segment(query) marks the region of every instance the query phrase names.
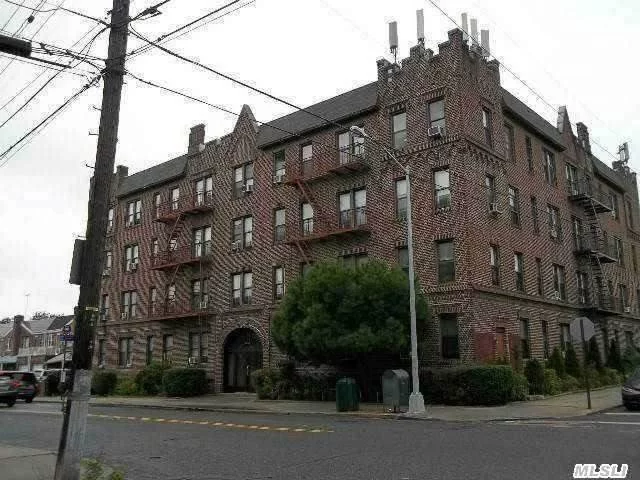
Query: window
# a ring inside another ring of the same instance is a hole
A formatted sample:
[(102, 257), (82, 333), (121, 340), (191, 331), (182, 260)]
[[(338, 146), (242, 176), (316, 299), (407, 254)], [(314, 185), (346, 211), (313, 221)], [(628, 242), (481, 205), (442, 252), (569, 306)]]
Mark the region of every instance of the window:
[(492, 135), (492, 114), (490, 110), (484, 107), (482, 110), (482, 127), (483, 125), (485, 143), (491, 148), (493, 148)]
[(561, 229), (559, 209), (551, 205), (547, 205), (548, 222), (550, 231), (550, 237), (553, 239), (558, 240), (562, 238), (561, 233), (562, 235)]
[(615, 252), (618, 263), (622, 266), (624, 265), (624, 257), (623, 244), (621, 239), (616, 237), (614, 237), (614, 242)]
[(532, 146), (531, 139), (528, 135), (525, 138), (525, 147), (528, 166), (530, 172), (533, 172), (534, 168), (533, 155), (533, 151)]
[(529, 320), (521, 317), (520, 322), (520, 343), (522, 358), (530, 358), (530, 350), (529, 327)]
[(409, 261), (408, 248), (406, 247), (401, 247), (397, 249), (397, 258), (398, 264), (404, 271), (408, 273), (409, 267)]
[(191, 288), (191, 296), (192, 306), (194, 311), (207, 309), (209, 305), (208, 302), (209, 297), (208, 294), (208, 283), (207, 279), (197, 279), (192, 281)]
[(310, 144), (303, 145), (301, 148), (302, 172), (304, 177), (312, 176), (313, 172), (313, 144), (309, 143)]
[(206, 361), (206, 347), (207, 343), (206, 338), (206, 334), (199, 332), (189, 332), (189, 358), (194, 359), (197, 363), (201, 362)]
[(232, 302), (234, 306), (252, 303), (252, 272), (247, 272), (243, 273), (232, 274)]
[(544, 320), (541, 321), (541, 326), (543, 341), (543, 354), (545, 359), (548, 359), (550, 355), (549, 337), (548, 328), (548, 322)]
[(444, 129), (446, 125), (445, 120), (445, 110), (444, 99), (440, 99), (435, 101), (430, 102), (428, 106), (429, 127), (440, 127)]
[(123, 319), (132, 318), (136, 317), (137, 307), (137, 291), (133, 290), (129, 291), (123, 292), (122, 297), (122, 307)]
[(440, 314), (441, 355), (445, 359), (455, 359), (459, 358), (459, 343), (458, 324), (456, 314)]
[(554, 293), (557, 293), (560, 300), (566, 301), (566, 295), (565, 276), (564, 267), (554, 264), (553, 267), (553, 281)]
[(180, 191), (178, 187), (176, 187), (171, 190), (171, 210), (176, 212), (179, 208), (180, 195)]
[(254, 184), (253, 171), (253, 161), (246, 164), (235, 168), (234, 169), (234, 197), (237, 198), (241, 197), (245, 194), (250, 193), (253, 189)]
[(618, 287), (621, 306), (621, 309), (624, 310), (629, 306), (628, 291), (627, 286), (623, 284), (619, 284)]
[(127, 368), (132, 366), (132, 352), (133, 338), (130, 337), (126, 338), (119, 338), (119, 368)]
[(359, 267), (369, 262), (368, 255), (365, 253), (356, 254), (346, 255), (342, 257), (343, 265), (349, 268), (354, 268)]
[(157, 238), (153, 238), (151, 242), (151, 253), (152, 257), (157, 257), (159, 253), (159, 242)]
[(535, 234), (539, 234), (540, 229), (539, 231), (538, 209), (537, 200), (535, 196), (531, 196), (531, 213), (533, 226), (533, 230)]
[(579, 303), (586, 306), (589, 302), (589, 297), (587, 277), (586, 273), (582, 272), (577, 272), (577, 279), (578, 299)]
[(158, 298), (157, 291), (156, 287), (151, 287), (149, 293), (149, 314), (154, 315), (159, 312)]
[(406, 112), (403, 112), (392, 115), (391, 119), (392, 129), (392, 145), (394, 149), (401, 149), (405, 147), (407, 143), (407, 119)]
[(276, 266), (278, 267), (274, 267), (273, 274), (274, 289), (273, 293), (274, 297), (274, 300), (280, 300), (284, 295), (285, 290), (284, 275), (284, 267), (280, 266)]
[(504, 126), (505, 155), (506, 159), (511, 160), (515, 160), (515, 149), (514, 130), (512, 126), (505, 123)]
[(273, 165), (274, 177), (273, 179), (274, 183), (278, 183), (284, 179), (285, 173), (285, 150), (281, 150), (274, 153), (274, 161)]
[(635, 348), (634, 340), (632, 331), (626, 331), (624, 332), (625, 338), (625, 342), (626, 348)]
[(155, 193), (153, 197), (154, 211), (154, 217), (159, 219), (160, 213), (161, 200), (161, 196), (159, 193)]
[(340, 165), (343, 165), (358, 159), (353, 156), (360, 156), (364, 155), (364, 138), (360, 136), (353, 136), (349, 131), (338, 133), (338, 139), (339, 159)]
[(637, 274), (638, 269), (637, 260), (636, 249), (635, 245), (631, 245), (632, 263), (634, 272), (636, 272)]
[(285, 240), (286, 236), (286, 213), (285, 209), (276, 209), (274, 212), (274, 242), (281, 242)]
[(111, 251), (106, 251), (105, 254), (105, 261), (104, 265), (103, 274), (104, 275), (106, 276), (111, 274), (112, 262), (113, 259)]
[(99, 339), (98, 342), (98, 355), (97, 362), (99, 367), (100, 367), (104, 366), (105, 362), (105, 340), (103, 339)]
[(543, 148), (544, 168), (545, 178), (546, 182), (550, 185), (557, 185), (556, 169), (555, 156), (549, 151)]
[(585, 241), (583, 231), (583, 225), (582, 220), (576, 217), (572, 217), (572, 226), (574, 242), (574, 245), (577, 251), (582, 251), (585, 246)]
[(516, 290), (523, 292), (525, 291), (524, 276), (524, 263), (523, 254), (515, 252), (514, 257), (514, 266), (516, 285)]
[(172, 284), (167, 287), (166, 300), (166, 308), (170, 311), (171, 311), (175, 308), (176, 298), (176, 288), (175, 284)]
[(406, 179), (399, 179), (395, 181), (396, 191), (396, 218), (402, 220), (406, 219), (407, 215), (407, 186)]
[(614, 219), (619, 221), (619, 213), (618, 202), (618, 198), (616, 194), (612, 192), (610, 192), (610, 196), (612, 208), (614, 210), (612, 210), (611, 214)]
[(176, 251), (177, 249), (178, 244), (177, 239), (176, 237), (172, 237), (169, 241), (169, 251)]
[(570, 195), (578, 195), (578, 183), (577, 178), (578, 176), (576, 167), (572, 165), (567, 163), (565, 166), (565, 170), (567, 182), (567, 188)]
[(519, 194), (519, 190), (513, 186), (509, 186), (508, 190), (509, 202), (510, 215), (511, 223), (516, 226), (520, 226), (520, 215)]
[(566, 351), (569, 345), (571, 344), (570, 325), (565, 323), (560, 323), (560, 346), (562, 351)]
[(204, 256), (210, 255), (212, 250), (212, 246), (211, 241), (212, 230), (211, 226), (207, 226), (199, 228), (193, 230), (193, 240), (194, 256), (198, 258)]
[(302, 262), (301, 265), (300, 272), (303, 277), (307, 275), (313, 268), (313, 262)]
[(126, 225), (128, 226), (139, 225), (141, 222), (141, 200), (135, 200), (127, 204)]
[(164, 334), (162, 341), (162, 360), (165, 365), (172, 363), (173, 339), (173, 335), (169, 334)]
[(113, 231), (114, 223), (114, 210), (113, 208), (109, 208), (108, 213), (107, 232), (108, 233), (112, 232)]
[(485, 177), (485, 185), (487, 193), (487, 197), (490, 211), (493, 205), (497, 205), (496, 197), (497, 197), (496, 191), (495, 178), (492, 176), (487, 174)]
[(455, 280), (454, 251), (453, 241), (451, 240), (437, 243), (438, 263), (438, 279), (439, 283), (451, 282)]
[(109, 313), (109, 295), (104, 293), (101, 297), (100, 317), (102, 321), (106, 321), (108, 319)]
[(339, 222), (340, 228), (348, 228), (367, 224), (366, 223), (366, 188), (344, 193), (339, 195), (339, 207), (340, 213)]
[(499, 247), (495, 245), (490, 245), (490, 255), (491, 277), (491, 284), (495, 286), (500, 286), (500, 254)]
[(314, 213), (312, 205), (309, 203), (304, 203), (301, 205), (302, 227), (302, 231), (304, 236), (310, 235), (314, 233)]
[(135, 271), (139, 262), (139, 246), (136, 244), (125, 247), (125, 271), (130, 272)]
[(634, 227), (633, 214), (632, 205), (631, 203), (628, 199), (626, 202), (627, 223), (628, 228), (633, 229)]
[(146, 365), (150, 365), (153, 361), (153, 357), (154, 337), (150, 335), (146, 337), (145, 359), (145, 363)]
[(234, 220), (233, 227), (233, 236), (232, 240), (235, 248), (250, 248), (252, 245), (253, 219), (251, 215)]
[(196, 181), (195, 186), (196, 195), (194, 204), (197, 206), (207, 205), (211, 205), (213, 198), (213, 179), (210, 175), (209, 177), (203, 178)]
[(450, 178), (448, 169), (445, 170), (439, 170), (434, 172), (434, 187), (435, 195), (436, 209), (450, 209), (451, 203)]

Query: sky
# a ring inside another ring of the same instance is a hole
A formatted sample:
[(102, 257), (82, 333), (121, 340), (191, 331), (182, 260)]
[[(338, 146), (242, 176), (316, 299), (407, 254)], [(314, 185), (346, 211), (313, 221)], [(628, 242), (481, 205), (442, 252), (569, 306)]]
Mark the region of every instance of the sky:
[[(629, 141), (632, 170), (640, 166), (640, 94), (637, 87), (640, 65), (632, 61), (636, 35), (640, 28), (640, 4), (635, 0), (538, 0), (534, 3), (509, 0), (433, 0), (458, 23), (462, 11), (479, 20), (479, 28), (491, 30), (491, 52), (501, 63), (501, 84), (555, 125), (558, 106), (566, 105), (572, 122), (582, 121), (589, 127), (594, 153), (609, 165), (621, 142)], [(304, 107), (376, 79), (376, 59), (389, 57), (387, 23), (398, 21), (400, 59), (406, 57), (416, 41), (415, 9), (424, 9), (426, 46), (435, 50), (455, 25), (427, 0), (380, 1), (376, 0), (245, 0), (235, 6), (250, 4), (164, 45), (169, 48)], [(0, 317), (43, 311), (71, 314), (78, 298), (78, 288), (67, 283), (74, 239), (85, 232), (89, 180), (95, 158), (97, 132), (102, 85), (85, 92), (0, 168)], [(205, 123), (207, 141), (231, 131), (236, 117), (126, 78), (123, 92), (116, 163), (128, 166), (131, 174), (186, 152), (189, 127)], [(267, 121), (293, 111), (289, 108), (154, 49), (127, 61), (127, 69), (145, 79), (176, 88), (236, 112), (247, 103), (258, 120)], [(88, 82), (81, 72), (59, 74), (26, 108), (0, 128), (0, 152), (6, 149)], [(0, 125), (55, 72), (0, 56)], [(67, 49), (95, 26), (95, 22), (60, 11), (36, 14), (20, 35)], [(137, 32), (154, 39), (228, 2), (224, 0), (172, 0), (161, 7), (162, 15), (134, 23)], [(40, 8), (49, 10), (59, 4), (95, 17), (105, 17), (112, 0), (49, 0)], [(0, 28), (13, 35), (31, 13), (21, 8), (5, 26), (16, 7), (0, 0)], [(105, 58), (108, 32), (97, 38), (90, 53)], [(133, 15), (159, 0), (132, 0)], [(129, 50), (143, 44), (130, 37)], [(530, 91), (511, 72), (529, 85), (543, 100)], [(35, 7), (41, 0), (26, 0), (23, 4)], [(33, 80), (12, 102), (2, 106)], [(82, 64), (79, 69), (95, 71), (90, 65)]]

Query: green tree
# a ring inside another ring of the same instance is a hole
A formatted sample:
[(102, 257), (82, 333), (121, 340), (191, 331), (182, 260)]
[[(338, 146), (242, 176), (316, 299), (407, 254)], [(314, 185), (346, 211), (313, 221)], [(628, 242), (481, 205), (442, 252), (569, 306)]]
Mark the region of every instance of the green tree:
[(587, 364), (591, 367), (595, 367), (599, 371), (603, 370), (603, 365), (602, 358), (600, 354), (598, 343), (595, 336), (594, 336), (589, 340), (586, 355)]
[(562, 378), (566, 375), (565, 363), (559, 348), (555, 347), (553, 350), (551, 355), (547, 363), (547, 367), (552, 369), (556, 371), (557, 375)]
[(614, 369), (622, 373), (624, 373), (622, 362), (621, 355), (618, 343), (615, 339), (612, 339), (610, 343), (609, 354), (607, 360), (607, 367)]
[(571, 376), (579, 379), (582, 375), (582, 370), (579, 363), (576, 353), (571, 344), (567, 344), (565, 355), (565, 369), (567, 374)]
[(524, 373), (527, 378), (529, 385), (529, 390), (531, 394), (541, 394), (545, 393), (545, 377), (544, 366), (536, 359), (534, 358), (527, 361), (524, 369)]
[[(329, 364), (338, 365), (345, 361), (355, 361), (361, 373), (365, 373), (373, 358), (377, 356), (406, 354), (410, 351), (409, 284), (407, 275), (400, 268), (391, 268), (382, 262), (372, 261), (356, 268), (349, 268), (337, 263), (318, 264), (304, 276), (299, 277), (288, 285), (287, 292), (274, 317), (272, 331), (274, 341), (280, 350), (294, 358), (318, 364)], [(418, 333), (421, 339), (427, 313), (427, 304), (420, 294), (416, 297)]]

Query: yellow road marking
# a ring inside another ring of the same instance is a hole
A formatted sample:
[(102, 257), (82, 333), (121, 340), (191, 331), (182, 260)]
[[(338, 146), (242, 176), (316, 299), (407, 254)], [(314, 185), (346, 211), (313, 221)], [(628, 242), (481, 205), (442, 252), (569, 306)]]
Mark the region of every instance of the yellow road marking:
[(201, 425), (207, 425), (210, 423), (207, 421), (202, 421), (198, 423)]
[(141, 420), (144, 421), (149, 421), (152, 419), (149, 417), (142, 417)]

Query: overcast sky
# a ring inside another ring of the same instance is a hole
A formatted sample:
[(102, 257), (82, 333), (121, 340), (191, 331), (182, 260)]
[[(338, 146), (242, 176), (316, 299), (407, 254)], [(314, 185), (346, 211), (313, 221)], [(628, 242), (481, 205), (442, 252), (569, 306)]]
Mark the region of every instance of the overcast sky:
[[(541, 102), (503, 68), (502, 84), (555, 125), (557, 106), (567, 105), (571, 121), (587, 123), (593, 140), (614, 154), (622, 141), (630, 141), (632, 169), (640, 165), (640, 151), (634, 141), (640, 136), (640, 95), (636, 84), (640, 68), (634, 60), (640, 12), (637, 0), (539, 0), (532, 2), (505, 0), (435, 0), (458, 22), (462, 11), (479, 19), (480, 28), (490, 28), (492, 53), (544, 97), (555, 109)], [(409, 48), (416, 43), (415, 9), (424, 8), (426, 45), (436, 51), (454, 25), (426, 1), (330, 0), (260, 0), (165, 45), (300, 105), (308, 105), (376, 79), (376, 58), (389, 55), (387, 44), (387, 22), (398, 20), (401, 58), (408, 56)], [(100, 104), (102, 86), (84, 94), (0, 169), (0, 318), (25, 312), (25, 294), (29, 293), (28, 315), (39, 310), (70, 314), (77, 300), (78, 288), (67, 283), (74, 236), (85, 232), (89, 175), (93, 172), (84, 165), (94, 163), (96, 141), (99, 113), (90, 107)], [(127, 165), (131, 174), (185, 152), (190, 126), (205, 122), (208, 140), (229, 132), (236, 118), (141, 84), (129, 77), (124, 88), (116, 164)], [(126, 68), (146, 79), (164, 83), (238, 112), (243, 104), (249, 104), (258, 120), (266, 121), (292, 111), (288, 108), (155, 50), (129, 61)], [(85, 83), (84, 78), (66, 73), (58, 76), (28, 107), (0, 129), (0, 151), (6, 149)], [(21, 33), (24, 37), (68, 48), (95, 24), (91, 21), (59, 11), (35, 34), (49, 14), (36, 14), (36, 20)], [(138, 31), (153, 39), (227, 2), (200, 0), (172, 0), (161, 8), (163, 15), (135, 24)], [(15, 60), (0, 76), (0, 107), (44, 70)], [(111, 0), (66, 0), (62, 5), (101, 18), (111, 6)], [(54, 72), (48, 71), (0, 112), (0, 124)], [(14, 34), (30, 12), (21, 8), (4, 29)], [(0, 0), (0, 28), (17, 7)], [(101, 57), (106, 56), (106, 32), (96, 42), (91, 53)], [(151, 0), (132, 0), (132, 14), (158, 2)], [(594, 144), (594, 152), (609, 165), (613, 159)], [(8, 58), (0, 58), (0, 72), (8, 63)], [(26, 0), (25, 4), (35, 6), (39, 0)], [(61, 0), (48, 0), (47, 9)], [(140, 44), (130, 39), (130, 49)]]

